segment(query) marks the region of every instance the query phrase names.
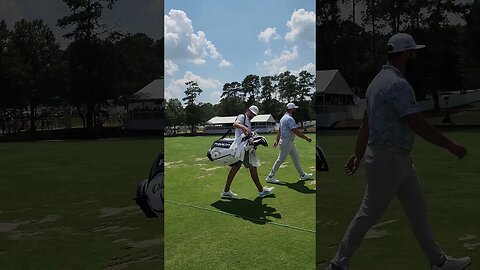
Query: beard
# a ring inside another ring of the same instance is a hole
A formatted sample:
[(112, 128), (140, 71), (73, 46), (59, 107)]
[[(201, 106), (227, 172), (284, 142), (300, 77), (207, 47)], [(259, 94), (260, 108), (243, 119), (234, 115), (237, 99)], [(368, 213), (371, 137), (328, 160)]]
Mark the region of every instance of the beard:
[(409, 59), (406, 64), (405, 69), (405, 77), (412, 85), (416, 80), (416, 74), (418, 74), (416, 71), (416, 67), (414, 59), (410, 58)]

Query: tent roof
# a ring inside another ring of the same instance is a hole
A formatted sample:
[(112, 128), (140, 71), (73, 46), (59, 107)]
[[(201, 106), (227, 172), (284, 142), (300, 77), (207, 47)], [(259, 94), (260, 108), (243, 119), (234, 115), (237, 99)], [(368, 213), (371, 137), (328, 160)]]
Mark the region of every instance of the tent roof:
[(156, 79), (147, 85), (137, 92), (135, 94), (135, 100), (152, 100), (163, 99), (164, 85), (164, 80), (162, 79)]
[(339, 70), (320, 70), (316, 72), (316, 80), (317, 92), (325, 94), (351, 95), (354, 95), (350, 87), (344, 78), (341, 74)]
[[(207, 124), (213, 125), (216, 124), (233, 124), (236, 118), (236, 116), (218, 117), (216, 116), (207, 121)], [(264, 114), (262, 115), (258, 115), (254, 117), (251, 121), (252, 123), (261, 122), (276, 122), (272, 115), (270, 114)]]

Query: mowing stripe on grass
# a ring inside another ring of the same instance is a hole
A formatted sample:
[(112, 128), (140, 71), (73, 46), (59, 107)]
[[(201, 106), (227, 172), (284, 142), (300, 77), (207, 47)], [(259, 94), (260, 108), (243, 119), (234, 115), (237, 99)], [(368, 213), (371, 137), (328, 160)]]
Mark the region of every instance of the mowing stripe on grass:
[(269, 224), (287, 228), (305, 232), (314, 233), (315, 233), (315, 230), (304, 228), (286, 224), (278, 223), (276, 222), (263, 220), (247, 217), (242, 216), (224, 212), (195, 205), (178, 202), (173, 201), (169, 200), (165, 200), (165, 202), (167, 202), (175, 204), (182, 206), (198, 209), (215, 213), (229, 216), (238, 217), (258, 222), (265, 222), (265, 224)]

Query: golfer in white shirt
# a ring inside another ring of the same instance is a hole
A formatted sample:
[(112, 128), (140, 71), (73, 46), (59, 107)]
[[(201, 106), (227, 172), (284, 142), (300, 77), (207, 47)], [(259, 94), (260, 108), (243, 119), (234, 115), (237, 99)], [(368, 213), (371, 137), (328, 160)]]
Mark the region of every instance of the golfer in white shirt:
[(290, 155), (294, 163), (295, 168), (299, 174), (300, 180), (304, 181), (309, 179), (314, 175), (310, 173), (305, 173), (303, 169), (301, 168), (300, 159), (294, 143), (295, 136), (298, 136), (303, 139), (310, 143), (312, 140), (304, 134), (298, 129), (294, 119), (292, 116), (298, 107), (293, 103), (288, 103), (286, 107), (287, 111), (281, 119), (279, 129), (274, 146), (275, 147), (279, 144), (280, 152), (278, 157), (269, 174), (266, 179), (267, 182), (277, 184), (281, 182), (281, 181), (275, 178), (275, 175), (278, 170), (280, 166), (286, 159)]

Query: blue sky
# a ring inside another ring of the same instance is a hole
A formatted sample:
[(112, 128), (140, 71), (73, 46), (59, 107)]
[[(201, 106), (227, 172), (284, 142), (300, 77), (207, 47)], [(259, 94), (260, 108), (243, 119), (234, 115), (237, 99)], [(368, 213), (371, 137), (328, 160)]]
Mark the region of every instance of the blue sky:
[(165, 98), (183, 98), (186, 81), (196, 80), (204, 91), (198, 99), (202, 102), (218, 103), (224, 82), (241, 81), (247, 74), (254, 74), (261, 76), (277, 74), (287, 70), (296, 73), (304, 69), (314, 73), (315, 67), (315, 0), (241, 0), (229, 1), (221, 0), (165, 0), (164, 32), (165, 38)]

